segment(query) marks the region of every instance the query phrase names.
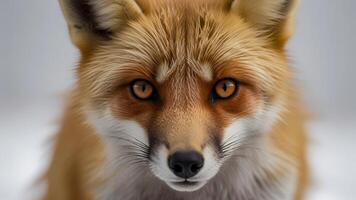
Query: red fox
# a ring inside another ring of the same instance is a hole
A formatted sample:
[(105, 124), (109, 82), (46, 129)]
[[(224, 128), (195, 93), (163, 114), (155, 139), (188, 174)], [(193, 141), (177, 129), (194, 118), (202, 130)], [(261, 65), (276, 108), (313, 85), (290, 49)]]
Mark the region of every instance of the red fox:
[(67, 22), (71, 39), (82, 55), (76, 70), (77, 82), (70, 96), (55, 143), (53, 158), (44, 178), (47, 188), (43, 200), (89, 200), (93, 199), (148, 200), (302, 200), (307, 183), (307, 170), (305, 158), (306, 138), (304, 131), (304, 114), (292, 82), (293, 74), (288, 65), (285, 44), (293, 32), (297, 0), (79, 0), (60, 0), (60, 4)]

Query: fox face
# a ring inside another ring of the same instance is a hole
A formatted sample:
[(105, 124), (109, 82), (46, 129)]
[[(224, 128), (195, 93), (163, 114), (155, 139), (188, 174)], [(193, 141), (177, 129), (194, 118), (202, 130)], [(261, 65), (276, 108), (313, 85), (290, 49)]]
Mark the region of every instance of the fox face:
[[(254, 156), (256, 149), (266, 148), (263, 142), (265, 136), (271, 129), (284, 109), (290, 75), (283, 46), (289, 36), (292, 25), (291, 21), (295, 2), (286, 0), (273, 1), (269, 0), (255, 1), (248, 0), (232, 1), (144, 1), (122, 0), (62, 0), (61, 4), (67, 20), (72, 40), (81, 51), (82, 57), (77, 71), (78, 81), (78, 98), (81, 104), (81, 108), (89, 124), (93, 126), (102, 137), (107, 145), (108, 162), (118, 171), (130, 168), (133, 174), (151, 174), (155, 178), (162, 181), (174, 190), (188, 192), (198, 190), (219, 174), (224, 174), (221, 168), (235, 158), (240, 164), (244, 162), (244, 156)], [(239, 173), (248, 173), (242, 170), (251, 170), (241, 168)], [(256, 161), (255, 165), (264, 165)]]

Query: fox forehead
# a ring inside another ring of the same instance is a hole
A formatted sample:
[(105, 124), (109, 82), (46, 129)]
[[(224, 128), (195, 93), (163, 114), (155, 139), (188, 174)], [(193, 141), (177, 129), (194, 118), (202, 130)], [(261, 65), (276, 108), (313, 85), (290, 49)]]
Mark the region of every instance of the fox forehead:
[(156, 81), (162, 83), (167, 80), (176, 83), (170, 86), (177, 87), (183, 85), (183, 80), (191, 82), (187, 85), (193, 86), (197, 77), (210, 82), (226, 77), (231, 77), (250, 84), (270, 96), (276, 89), (281, 88), (288, 76), (288, 72), (284, 55), (272, 47), (268, 42), (268, 38), (262, 36), (247, 24), (237, 15), (226, 13), (208, 6), (196, 6), (196, 4), (186, 4), (175, 7), (171, 5), (164, 5), (137, 20), (130, 22), (125, 29), (114, 34), (112, 40), (103, 42), (82, 62), (83, 70), (79, 70), (79, 75), (85, 84), (83, 89), (87, 89), (89, 94), (101, 98), (112, 91), (118, 85), (140, 78)]

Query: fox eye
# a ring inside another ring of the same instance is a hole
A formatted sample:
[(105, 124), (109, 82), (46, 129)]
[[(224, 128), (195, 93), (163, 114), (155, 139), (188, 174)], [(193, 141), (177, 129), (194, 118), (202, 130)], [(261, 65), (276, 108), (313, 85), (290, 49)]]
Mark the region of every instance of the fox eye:
[(237, 94), (239, 86), (237, 81), (233, 79), (227, 78), (226, 79), (222, 79), (217, 82), (214, 87), (214, 92), (217, 98), (224, 99), (226, 99), (231, 97)]
[(154, 88), (151, 83), (145, 80), (135, 80), (131, 85), (131, 91), (134, 96), (138, 99), (143, 100), (147, 100), (153, 97), (154, 92)]

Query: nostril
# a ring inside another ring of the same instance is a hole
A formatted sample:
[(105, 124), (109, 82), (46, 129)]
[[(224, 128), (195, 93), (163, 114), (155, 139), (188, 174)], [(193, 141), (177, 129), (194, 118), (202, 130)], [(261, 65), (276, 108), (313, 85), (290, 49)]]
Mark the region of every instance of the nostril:
[(184, 178), (186, 179), (194, 176), (200, 171), (204, 164), (204, 158), (198, 153), (194, 151), (190, 151), (186, 152), (177, 152), (170, 156), (168, 160), (168, 163), (169, 167), (174, 174), (179, 177)]
[(183, 173), (183, 166), (177, 164), (173, 166), (173, 170), (178, 173)]
[(190, 168), (191, 172), (195, 173), (198, 173), (202, 167), (202, 165), (197, 163), (192, 165), (191, 166)]

